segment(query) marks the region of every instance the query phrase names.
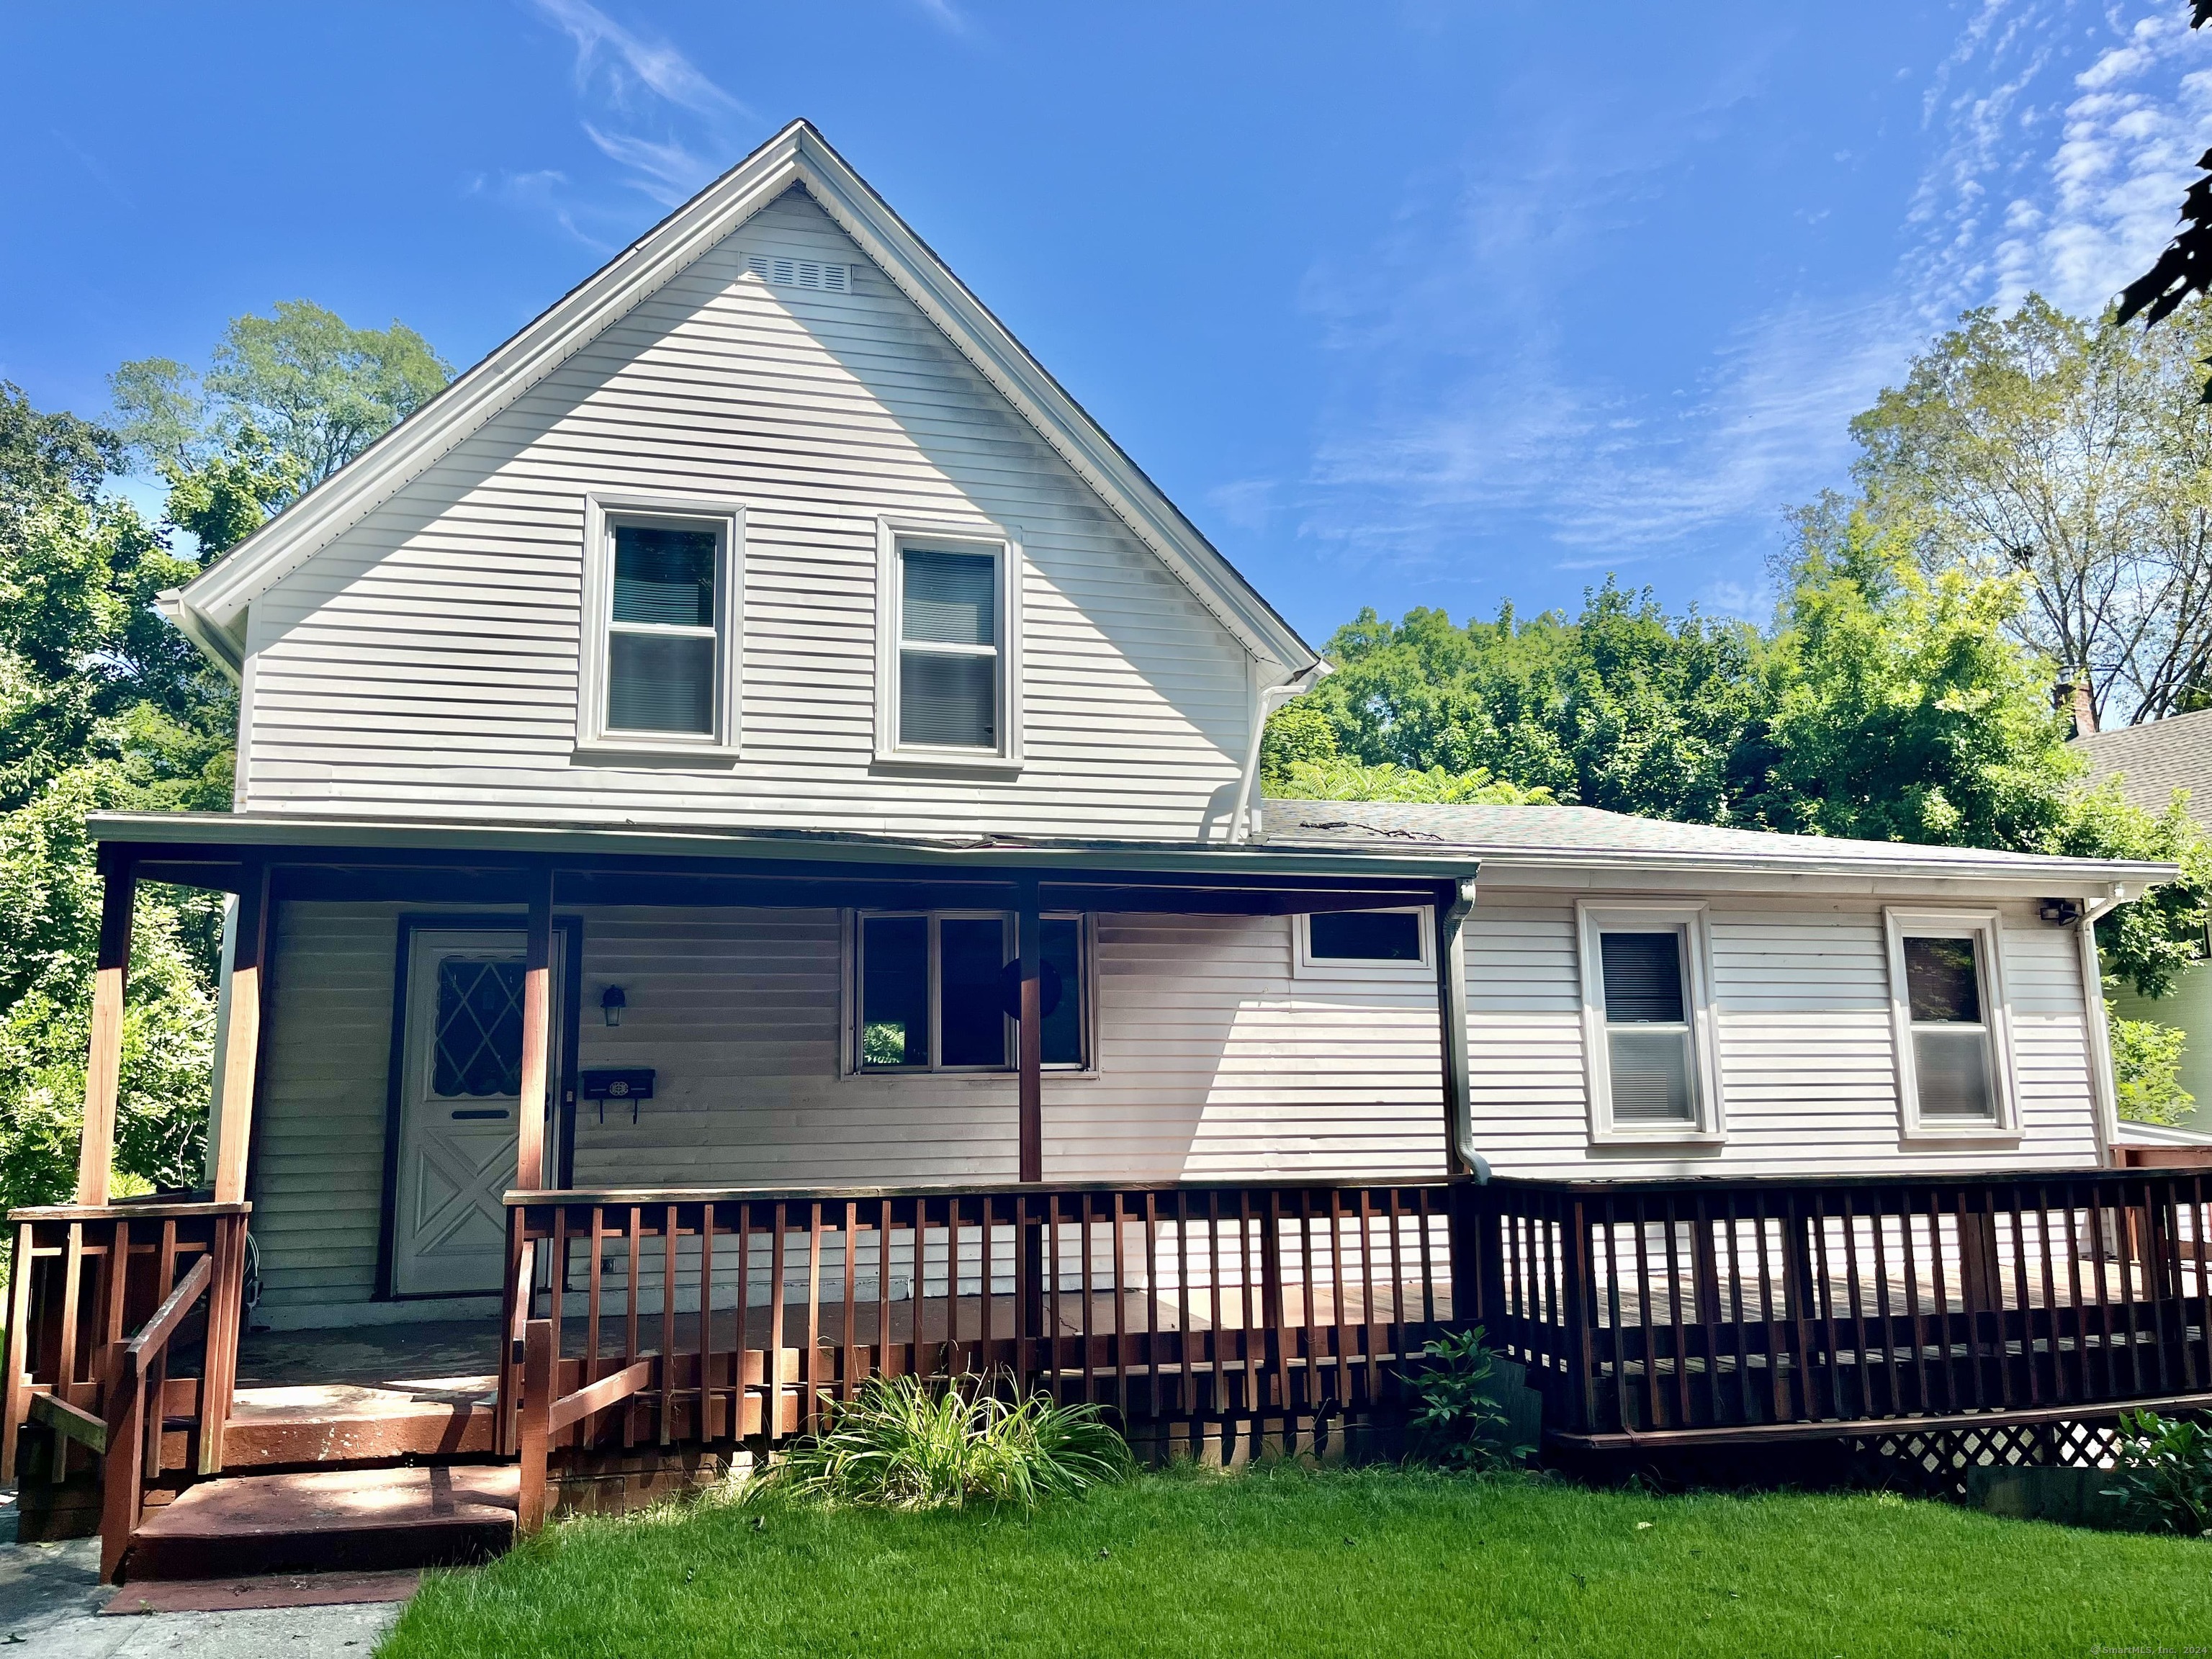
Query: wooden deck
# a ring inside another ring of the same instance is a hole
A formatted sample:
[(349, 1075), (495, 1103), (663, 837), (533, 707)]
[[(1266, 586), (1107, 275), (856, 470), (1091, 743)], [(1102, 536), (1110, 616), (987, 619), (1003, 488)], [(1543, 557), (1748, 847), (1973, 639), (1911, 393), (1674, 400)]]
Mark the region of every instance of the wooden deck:
[[(244, 1206), (106, 1206), (18, 1217), (5, 1456), (34, 1425), (56, 1488), (96, 1475), (108, 1568), (216, 1559), (285, 1488), (231, 1484), (284, 1470), (372, 1498), (393, 1465), (503, 1466), (516, 1526), (539, 1524), (555, 1474), (639, 1493), (708, 1474), (718, 1460), (807, 1431), (872, 1375), (988, 1378), (989, 1386), (1102, 1405), (1136, 1434), (1294, 1438), (1330, 1423), (1402, 1411), (1411, 1361), (1434, 1334), (1480, 1322), (1545, 1396), (1547, 1437), (1586, 1449), (1886, 1433), (1939, 1425), (2103, 1422), (2132, 1404), (2212, 1410), (2212, 1181), (2197, 1171), (2127, 1170), (2017, 1181), (1326, 1183), (853, 1192), (512, 1194), (506, 1311), (500, 1319), (240, 1334)], [(369, 1522), (337, 1504), (325, 1543), (341, 1563), (365, 1569), (380, 1560)]]
[(1480, 1268), (1474, 1311), (1545, 1392), (1550, 1432), (1594, 1448), (1675, 1437), (1752, 1439), (1950, 1420), (2106, 1416), (2130, 1405), (2212, 1406), (2212, 1210), (2203, 1173), (2118, 1170), (2047, 1177), (1796, 1182), (1492, 1183), (1474, 1199)]

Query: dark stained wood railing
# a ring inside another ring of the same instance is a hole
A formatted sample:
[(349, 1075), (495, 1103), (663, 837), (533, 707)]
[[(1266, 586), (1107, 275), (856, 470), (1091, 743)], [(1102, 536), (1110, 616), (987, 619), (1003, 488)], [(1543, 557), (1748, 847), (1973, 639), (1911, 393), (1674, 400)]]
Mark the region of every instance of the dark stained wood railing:
[(35, 1420), (55, 1436), (49, 1480), (58, 1487), (77, 1458), (98, 1456), (102, 1462), (103, 1576), (112, 1575), (137, 1523), (146, 1490), (172, 1472), (218, 1473), (234, 1382), (248, 1206), (242, 1203), (126, 1203), (18, 1210), (9, 1295), (4, 1408), (0, 1407), (0, 1482), (15, 1480), (21, 1429)]
[(1362, 1411), (1397, 1397), (1401, 1362), (1453, 1316), (1447, 1189), (1443, 1184), (1281, 1183), (836, 1192), (529, 1194), (510, 1195), (509, 1348), (501, 1384), (505, 1443), (534, 1463), (553, 1449), (690, 1445), (805, 1431), (869, 1376), (990, 1376), (1002, 1386), (1105, 1406), (1125, 1420), (1304, 1419)]
[(1546, 1395), (1547, 1430), (1595, 1447), (1645, 1437), (1735, 1439), (1975, 1414), (2053, 1418), (2136, 1403), (2212, 1406), (2212, 1346), (2208, 1346), (2208, 1175), (2198, 1172), (2118, 1170), (2023, 1178), (1553, 1183), (1499, 1181), (1474, 1190), (1473, 1246), (1480, 1260), (1472, 1312)]

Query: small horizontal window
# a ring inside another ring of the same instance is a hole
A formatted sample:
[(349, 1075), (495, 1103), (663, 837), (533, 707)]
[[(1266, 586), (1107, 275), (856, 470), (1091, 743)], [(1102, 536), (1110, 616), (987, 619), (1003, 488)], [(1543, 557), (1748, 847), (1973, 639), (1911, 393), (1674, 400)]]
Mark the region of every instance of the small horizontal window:
[(1369, 911), (1317, 912), (1308, 918), (1309, 955), (1315, 962), (1358, 962), (1419, 963), (1423, 958), (1421, 918), (1417, 911)]

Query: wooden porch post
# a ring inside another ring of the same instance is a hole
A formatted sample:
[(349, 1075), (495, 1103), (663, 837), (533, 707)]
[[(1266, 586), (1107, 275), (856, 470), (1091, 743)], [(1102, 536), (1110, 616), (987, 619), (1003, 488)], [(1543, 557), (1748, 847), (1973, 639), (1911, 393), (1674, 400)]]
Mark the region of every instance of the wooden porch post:
[(516, 1187), (533, 1190), (544, 1185), (544, 1156), (549, 1080), (554, 870), (550, 864), (533, 865), (526, 873), (528, 899), (520, 1085)]
[(1039, 884), (1035, 877), (1024, 877), (1018, 889), (1018, 942), (1019, 969), (1018, 1064), (1018, 1179), (1024, 1182), (1042, 1182), (1042, 922)]
[(126, 975), (131, 940), (136, 870), (127, 852), (103, 845), (98, 857), (103, 881), (103, 900), (97, 954), (76, 1202), (82, 1206), (100, 1206), (108, 1202), (118, 1085)]
[(216, 1202), (234, 1203), (244, 1200), (257, 1079), (269, 939), (270, 871), (266, 859), (253, 858), (243, 866), (233, 935), (232, 969), (228, 987), (228, 1024), (225, 1036), (220, 1105), (214, 1129), (216, 1140), (212, 1184)]

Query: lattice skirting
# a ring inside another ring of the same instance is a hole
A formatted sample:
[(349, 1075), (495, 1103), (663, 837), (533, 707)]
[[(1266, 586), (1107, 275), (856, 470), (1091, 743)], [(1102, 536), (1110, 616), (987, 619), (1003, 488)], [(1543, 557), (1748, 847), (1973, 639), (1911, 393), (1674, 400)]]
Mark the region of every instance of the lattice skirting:
[(1850, 1443), (1858, 1474), (1869, 1483), (1933, 1497), (1964, 1500), (1971, 1471), (1978, 1468), (2111, 1467), (2118, 1432), (2116, 1422), (2107, 1420), (1977, 1425), (1971, 1422), (1939, 1428), (1917, 1428), (1863, 1437)]

